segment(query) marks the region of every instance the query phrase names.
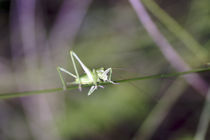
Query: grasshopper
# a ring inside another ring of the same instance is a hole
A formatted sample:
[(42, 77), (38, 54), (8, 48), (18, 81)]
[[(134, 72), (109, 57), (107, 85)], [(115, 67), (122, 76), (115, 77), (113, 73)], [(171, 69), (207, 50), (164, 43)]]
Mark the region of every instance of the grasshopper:
[[(88, 96), (92, 94), (98, 87), (103, 88), (105, 88), (101, 85), (99, 84), (106, 82), (113, 84), (119, 84), (112, 81), (111, 80), (112, 72), (112, 68), (109, 68), (105, 70), (103, 67), (96, 69), (92, 69), (92, 71), (86, 66), (84, 64), (79, 58), (73, 51), (70, 51), (70, 54), (73, 65), (76, 75), (72, 73), (61, 67), (57, 67), (57, 70), (63, 86), (63, 88), (65, 91), (67, 87), (61, 72), (63, 72), (75, 78), (75, 80), (76, 81), (69, 83), (73, 85), (77, 84), (80, 91), (82, 90), (82, 85), (92, 85), (88, 93)], [(85, 73), (85, 75), (81, 76), (79, 76), (75, 61), (75, 58), (81, 66)]]

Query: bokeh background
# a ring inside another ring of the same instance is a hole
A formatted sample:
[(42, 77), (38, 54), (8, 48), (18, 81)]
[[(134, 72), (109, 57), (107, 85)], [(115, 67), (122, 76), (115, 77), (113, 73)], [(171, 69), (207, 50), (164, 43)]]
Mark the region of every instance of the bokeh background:
[[(112, 79), (116, 80), (155, 74), (176, 72), (176, 69), (160, 50), (159, 46), (145, 29), (145, 25), (141, 23), (130, 1), (122, 0), (9, 0), (0, 0), (0, 93), (5, 93), (27, 91), (62, 87), (56, 68), (58, 65), (74, 73), (73, 66), (68, 52), (72, 49), (89, 68), (112, 67), (113, 71)], [(7, 140), (129, 140), (134, 139), (151, 140), (193, 140), (197, 132), (201, 113), (205, 102), (205, 96), (188, 83), (183, 77), (172, 77), (121, 83), (117, 85), (108, 85), (103, 89), (96, 90), (91, 96), (87, 96), (88, 88), (83, 88), (82, 92), (75, 90), (28, 96), (0, 101), (0, 140)], [(209, 65), (210, 35), (210, 0), (157, 0), (144, 2), (144, 5), (153, 21), (153, 22), (183, 60), (193, 69)], [(154, 2), (182, 28), (178, 30), (169, 23), (164, 24), (165, 17), (161, 18), (156, 16), (152, 11), (157, 9), (146, 6)], [(175, 33), (182, 35), (184, 31), (200, 44), (200, 48), (196, 52), (188, 46), (196, 46), (190, 41), (193, 45), (186, 46), (185, 36), (178, 38)], [(208, 86), (210, 73), (205, 71), (199, 74)], [(65, 81), (73, 81), (74, 79), (65, 74)], [(210, 135), (208, 130), (205, 140), (210, 139)], [(78, 65), (80, 74), (84, 73)]]

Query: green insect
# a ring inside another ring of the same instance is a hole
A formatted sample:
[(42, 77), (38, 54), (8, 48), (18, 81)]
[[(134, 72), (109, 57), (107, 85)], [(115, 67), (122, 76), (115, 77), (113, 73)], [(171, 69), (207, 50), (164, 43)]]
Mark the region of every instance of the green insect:
[[(92, 84), (93, 84), (90, 89), (88, 93), (88, 96), (92, 94), (98, 87), (103, 88), (105, 88), (99, 83), (108, 82), (114, 84), (118, 84), (112, 81), (111, 82), (112, 68), (109, 68), (105, 70), (104, 68), (94, 69), (92, 71), (87, 67), (86, 67), (76, 54), (72, 51), (70, 51), (70, 54), (73, 65), (76, 75), (75, 75), (61, 67), (57, 67), (57, 70), (61, 80), (63, 87), (64, 90), (66, 90), (66, 84), (62, 75), (61, 72), (64, 72), (69, 75), (75, 78), (75, 81), (70, 83), (71, 84), (78, 84), (80, 92), (82, 90), (81, 85)], [(78, 72), (74, 58), (78, 61), (85, 73), (86, 74), (80, 77), (78, 73)]]

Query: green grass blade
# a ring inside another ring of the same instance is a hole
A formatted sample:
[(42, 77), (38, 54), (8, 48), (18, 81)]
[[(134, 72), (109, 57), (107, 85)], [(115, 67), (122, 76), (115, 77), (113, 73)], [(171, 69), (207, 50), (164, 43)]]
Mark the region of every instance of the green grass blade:
[(208, 56), (208, 51), (205, 50), (201, 44), (197, 41), (181, 26), (170, 16), (155, 3), (154, 0), (142, 0), (142, 1), (151, 13), (160, 20), (160, 22), (164, 24), (168, 29), (170, 31), (178, 38), (182, 41), (189, 50), (191, 50), (196, 57), (196, 58), (200, 60), (200, 62), (204, 62), (207, 60)]

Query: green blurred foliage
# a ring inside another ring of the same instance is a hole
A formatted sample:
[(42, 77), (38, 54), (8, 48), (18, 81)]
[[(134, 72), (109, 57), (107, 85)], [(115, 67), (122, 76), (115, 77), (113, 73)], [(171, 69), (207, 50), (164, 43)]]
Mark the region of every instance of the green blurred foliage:
[[(98, 5), (91, 7), (88, 11), (73, 45), (66, 46), (67, 48), (60, 46), (60, 49), (50, 50), (52, 51), (54, 63), (50, 70), (45, 72), (47, 76), (52, 75), (43, 80), (41, 85), (44, 87), (45, 83), (52, 83), (52, 85), (61, 86), (56, 70), (55, 66), (62, 66), (72, 72), (74, 71), (68, 53), (69, 50), (73, 49), (85, 64), (90, 68), (104, 67), (106, 68), (113, 67), (113, 80), (162, 73), (173, 71), (169, 63), (165, 59), (138, 20), (135, 13), (130, 5), (125, 2), (117, 2), (110, 6), (106, 7), (102, 5)], [(61, 94), (49, 95), (58, 98), (58, 105), (64, 104), (62, 110), (55, 117), (54, 124), (62, 138), (62, 139), (83, 138), (90, 135), (96, 135), (114, 130), (119, 125), (127, 121), (131, 121), (137, 126), (142, 123), (148, 113), (159, 97), (163, 95), (173, 79), (158, 79), (156, 80), (148, 80), (132, 83), (125, 83), (118, 85), (105, 86), (105, 89), (98, 89), (91, 96), (87, 96), (88, 89), (85, 87), (81, 93), (77, 90), (71, 91), (66, 91), (65, 95)], [(194, 0), (190, 2), (189, 11), (186, 11), (187, 18), (184, 18), (184, 22), (180, 22), (185, 29), (189, 32), (209, 50), (210, 46), (210, 42), (209, 37), (210, 33), (209, 10), (209, 0), (202, 0), (198, 1)], [(11, 76), (13, 74), (20, 77), (18, 82), (23, 83), (27, 87), (27, 81), (23, 78), (25, 74), (24, 70), (17, 73), (10, 72), (2, 77), (4, 80), (0, 82), (0, 88), (7, 90), (12, 90), (17, 89)], [(159, 26), (160, 30), (165, 33), (172, 44), (181, 53), (183, 57), (194, 61), (192, 55), (184, 48), (182, 44), (169, 33), (160, 22), (153, 17), (155, 21)], [(23, 113), (10, 123), (7, 134), (12, 127), (25, 126), (22, 131), (29, 126)], [(39, 73), (32, 73), (35, 82), (39, 83)], [(173, 138), (181, 140), (191, 140), (193, 136), (183, 136), (183, 138)], [(178, 13), (179, 9), (173, 10), (181, 15), (176, 15), (177, 20), (182, 19), (182, 13)], [(9, 102), (5, 101), (7, 105), (15, 109), (13, 101)], [(25, 139), (32, 137), (29, 131)], [(65, 54), (61, 53), (63, 49), (68, 50)], [(7, 60), (10, 69), (11, 59)], [(69, 81), (74, 79), (65, 76)], [(80, 74), (84, 73), (80, 67)], [(15, 135), (8, 139), (15, 139)], [(177, 130), (177, 133), (185, 133)], [(40, 66), (39, 71), (43, 70)], [(18, 114), (19, 111), (13, 110)], [(21, 119), (16, 119), (21, 116)], [(169, 2), (170, 5), (174, 4)]]

